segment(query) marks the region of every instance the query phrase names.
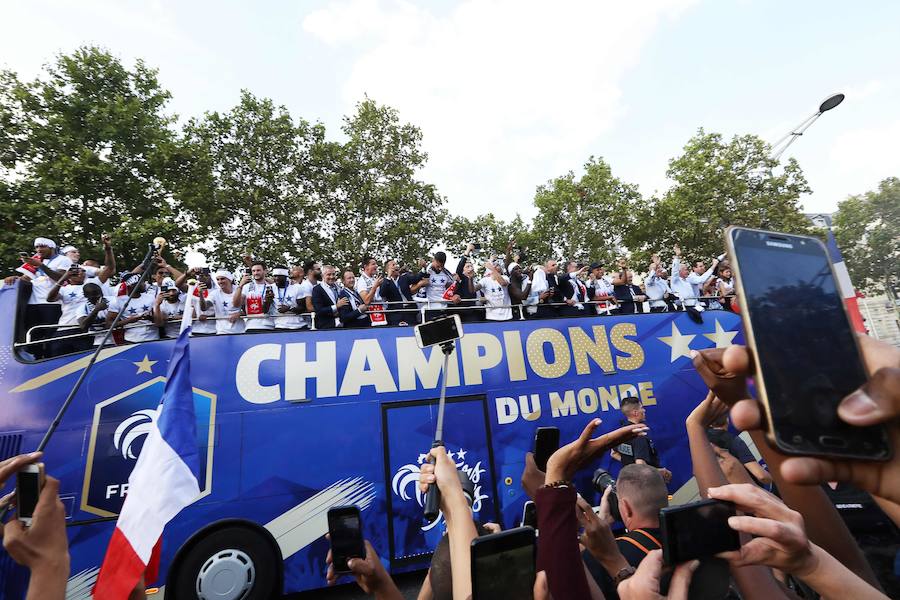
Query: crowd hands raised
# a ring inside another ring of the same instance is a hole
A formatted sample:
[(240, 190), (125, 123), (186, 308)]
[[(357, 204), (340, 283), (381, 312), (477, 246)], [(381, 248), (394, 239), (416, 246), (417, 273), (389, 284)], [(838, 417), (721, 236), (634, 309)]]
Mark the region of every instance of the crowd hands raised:
[[(715, 258), (709, 268), (700, 259), (691, 266), (681, 261), (681, 249), (676, 244), (670, 275), (655, 254), (640, 285), (635, 285), (635, 274), (623, 257), (610, 269), (597, 261), (588, 265), (550, 260), (541, 265), (524, 266), (511, 241), (504, 254), (477, 259), (476, 245), (470, 243), (450, 272), (445, 252), (435, 252), (431, 260), (419, 259), (415, 265), (403, 265), (392, 259), (382, 264), (367, 256), (357, 268), (342, 269), (310, 261), (300, 266), (269, 265), (247, 253), (239, 270), (190, 268), (183, 272), (168, 262), (161, 249), (152, 259), (148, 274), (142, 265), (118, 274), (111, 236), (103, 234), (104, 263), (81, 259), (79, 250), (69, 245), (58, 250), (52, 239), (36, 238), (33, 255), (21, 252), (19, 274), (5, 278), (4, 285), (10, 285), (18, 278), (30, 291), (16, 341), (26, 344), (20, 350), (39, 358), (86, 350), (105, 342), (109, 344), (133, 343), (177, 336), (184, 311), (193, 313), (193, 335), (223, 335), (281, 330), (356, 328), (386, 325), (409, 326), (439, 316), (456, 313), (466, 322), (537, 318), (569, 317), (685, 310), (695, 317), (702, 310), (730, 309), (735, 282), (730, 267)], [(121, 313), (115, 334), (108, 337), (104, 333)], [(191, 298), (187, 296), (189, 282), (197, 282)]]
[[(669, 542), (660, 533), (660, 511), (670, 504), (662, 470), (640, 460), (623, 467), (614, 486), (606, 487), (597, 510), (579, 494), (573, 481), (578, 471), (590, 467), (600, 456), (649, 435), (648, 425), (630, 418), (623, 427), (596, 436), (601, 419), (590, 420), (579, 437), (550, 455), (545, 472), (539, 470), (531, 453), (526, 454), (521, 486), (536, 505), (538, 535), (533, 598), (574, 600), (612, 598), (634, 600), (703, 598), (786, 599), (817, 597), (839, 599), (882, 599), (888, 597), (825, 490), (825, 484), (844, 481), (870, 493), (895, 524), (900, 525), (900, 402), (900, 350), (865, 337), (862, 344), (871, 379), (840, 403), (839, 418), (853, 425), (886, 424), (896, 451), (890, 462), (870, 462), (783, 455), (769, 445), (762, 429), (764, 414), (747, 389), (747, 378), (754, 375), (749, 351), (741, 346), (695, 352), (692, 362), (710, 390), (685, 421), (694, 474), (702, 497), (734, 503), (737, 513), (726, 524), (740, 535), (740, 548), (670, 566), (664, 564), (661, 546)], [(418, 599), (482, 600), (471, 582), (472, 542), (480, 535), (455, 467), (442, 446), (429, 450), (434, 463), (422, 465), (420, 491), (439, 487), (446, 530)], [(752, 437), (772, 472), (769, 482), (715, 442), (710, 432), (729, 420)], [(366, 556), (349, 560), (350, 572), (362, 589), (382, 600), (403, 598), (370, 543), (366, 542)], [(327, 577), (330, 584), (339, 582), (328, 556)], [(616, 537), (611, 526), (620, 520), (625, 530)], [(765, 488), (773, 479), (778, 496)]]

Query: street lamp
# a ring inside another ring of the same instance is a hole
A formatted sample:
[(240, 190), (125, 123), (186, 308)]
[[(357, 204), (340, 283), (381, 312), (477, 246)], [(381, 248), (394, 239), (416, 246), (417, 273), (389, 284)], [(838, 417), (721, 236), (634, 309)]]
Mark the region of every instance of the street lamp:
[(844, 100), (845, 96), (843, 93), (837, 93), (828, 97), (821, 102), (817, 111), (799, 124), (772, 146), (772, 150), (770, 154), (770, 158), (777, 161), (787, 148), (813, 124), (823, 113), (837, 107)]

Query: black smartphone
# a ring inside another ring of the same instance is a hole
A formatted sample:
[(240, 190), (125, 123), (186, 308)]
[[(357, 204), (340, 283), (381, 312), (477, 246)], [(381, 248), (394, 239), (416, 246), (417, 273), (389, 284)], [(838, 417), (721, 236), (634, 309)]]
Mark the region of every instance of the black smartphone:
[(726, 243), (737, 283), (736, 288), (747, 344), (755, 355), (757, 392), (765, 413), (770, 441), (785, 453), (818, 455), (859, 459), (886, 460), (892, 455), (886, 429), (882, 426), (858, 427), (844, 423), (837, 415), (837, 407), (841, 400), (865, 382), (867, 378), (856, 336), (849, 321), (827, 250), (820, 240), (811, 237), (732, 227), (726, 230)]
[(498, 533), (474, 538), (471, 547), (471, 562), (472, 600), (529, 600), (533, 598), (533, 590), (535, 575), (535, 530), (530, 527), (520, 527)]
[(336, 573), (349, 573), (350, 571), (347, 561), (351, 558), (365, 558), (366, 554), (365, 544), (361, 528), (361, 520), (359, 508), (355, 506), (337, 506), (328, 510), (327, 516), (332, 554), (332, 563)]
[(728, 518), (736, 515), (734, 503), (716, 500), (704, 500), (698, 502), (660, 509), (663, 557), (665, 565), (672, 566), (690, 560), (714, 555), (726, 551), (740, 549), (739, 533), (728, 525)]
[(459, 315), (453, 315), (453, 316), (441, 318), (426, 322), (415, 326), (414, 331), (417, 342), (420, 348), (423, 348), (439, 344), (447, 343), (462, 337), (463, 333), (462, 325)]
[(481, 244), (479, 243), (473, 243), (473, 249), (476, 250), (481, 250)]
[(536, 465), (541, 471), (546, 472), (548, 458), (559, 448), (560, 432), (558, 427), (540, 427), (536, 430), (534, 446), (534, 458)]
[(16, 490), (16, 509), (18, 518), (25, 526), (30, 526), (32, 521), (33, 516), (44, 482), (44, 467), (43, 463), (37, 463), (28, 465), (17, 472)]
[(536, 506), (533, 500), (529, 500), (525, 502), (523, 509), (523, 513), (521, 522), (521, 526), (526, 527), (531, 527), (537, 530), (537, 523)]
[(209, 267), (202, 267), (200, 270), (201, 274), (207, 274), (207, 276), (211, 272)]

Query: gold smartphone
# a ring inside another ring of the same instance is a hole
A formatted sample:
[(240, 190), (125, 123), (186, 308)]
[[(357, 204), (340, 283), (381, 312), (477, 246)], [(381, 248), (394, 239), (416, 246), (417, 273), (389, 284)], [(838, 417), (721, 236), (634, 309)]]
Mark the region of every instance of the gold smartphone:
[(754, 357), (756, 393), (764, 411), (769, 441), (784, 453), (886, 461), (892, 454), (886, 430), (883, 426), (859, 427), (847, 424), (838, 417), (837, 408), (842, 399), (866, 382), (867, 376), (856, 334), (851, 326), (827, 249), (821, 241), (813, 237), (750, 229), (732, 226), (725, 231), (725, 240), (737, 284), (736, 292), (747, 344)]

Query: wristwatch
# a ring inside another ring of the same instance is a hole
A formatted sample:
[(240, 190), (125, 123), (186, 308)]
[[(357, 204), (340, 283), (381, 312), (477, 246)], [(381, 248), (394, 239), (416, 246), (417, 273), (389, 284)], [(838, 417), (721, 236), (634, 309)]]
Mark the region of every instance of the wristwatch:
[(629, 565), (629, 566), (624, 567), (618, 572), (614, 578), (614, 585), (617, 587), (620, 583), (629, 578), (634, 574), (636, 570), (635, 567)]

